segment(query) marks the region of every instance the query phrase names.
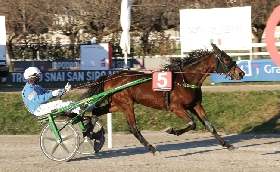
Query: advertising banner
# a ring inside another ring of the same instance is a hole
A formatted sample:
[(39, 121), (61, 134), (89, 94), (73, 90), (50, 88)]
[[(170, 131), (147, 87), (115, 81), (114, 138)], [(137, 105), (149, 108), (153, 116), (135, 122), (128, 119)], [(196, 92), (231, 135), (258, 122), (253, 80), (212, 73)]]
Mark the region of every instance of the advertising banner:
[[(37, 67), (42, 71), (56, 71), (75, 70), (82, 70), (81, 67), (81, 61), (79, 60), (63, 60), (61, 61), (13, 61), (14, 69), (14, 71), (24, 71), (26, 68), (31, 67)], [(139, 59), (128, 59), (127, 65), (131, 68), (143, 68), (144, 63), (144, 59)], [(112, 67), (115, 68), (123, 68), (124, 64), (124, 60), (122, 59), (113, 59), (112, 62)]]
[(189, 52), (196, 49), (204, 49), (202, 48), (212, 49), (211, 44), (212, 43), (216, 44), (220, 49), (227, 50), (247, 50), (251, 49), (251, 44), (252, 40), (251, 35), (251, 6), (246, 6), (244, 7), (221, 8), (203, 9), (184, 9), (180, 10), (180, 33), (181, 49), (182, 53), (185, 52)]
[[(78, 71), (50, 71), (44, 72), (42, 71), (41, 75), (40, 82), (88, 82), (93, 81), (97, 79), (101, 76), (112, 74), (116, 72), (118, 70), (80, 70)], [(8, 80), (8, 82), (13, 83), (22, 83), (26, 82), (23, 75), (23, 72), (10, 72)]]
[(112, 45), (107, 43), (101, 43), (99, 44), (86, 45), (82, 45), (80, 46), (81, 60), (81, 69), (84, 70), (108, 70), (112, 68)]
[(4, 57), (5, 59), (6, 57), (6, 27), (5, 16), (0, 16), (0, 35), (1, 33), (0, 40), (0, 56)]
[(280, 67), (276, 66), (276, 64), (270, 59), (264, 59), (260, 60), (245, 60), (237, 61), (237, 64), (245, 73), (244, 79), (235, 81), (236, 80), (230, 80), (230, 77), (226, 78), (225, 79), (225, 75), (214, 74), (210, 74), (212, 84), (213, 83), (232, 82), (240, 82), (267, 81), (280, 81)]

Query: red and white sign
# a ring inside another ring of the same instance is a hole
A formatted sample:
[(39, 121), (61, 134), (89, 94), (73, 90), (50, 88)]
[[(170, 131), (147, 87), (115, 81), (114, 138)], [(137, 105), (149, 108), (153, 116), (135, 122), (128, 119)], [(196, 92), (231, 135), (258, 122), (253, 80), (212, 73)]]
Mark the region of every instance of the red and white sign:
[(172, 88), (172, 73), (170, 72), (166, 72), (162, 71), (164, 72), (154, 72), (152, 78), (152, 87), (153, 91), (170, 91)]
[(101, 44), (86, 45), (82, 45), (80, 46), (81, 56), (81, 69), (84, 70), (108, 70), (112, 68), (112, 45), (107, 43), (99, 43)]

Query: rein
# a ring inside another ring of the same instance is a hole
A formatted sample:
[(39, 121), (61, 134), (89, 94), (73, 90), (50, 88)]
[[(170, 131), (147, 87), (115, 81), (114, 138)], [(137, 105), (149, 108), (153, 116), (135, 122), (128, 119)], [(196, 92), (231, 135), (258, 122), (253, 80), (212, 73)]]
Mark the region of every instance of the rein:
[(130, 76), (145, 75), (143, 74), (134, 74), (132, 75), (126, 75), (118, 76), (104, 80), (103, 81), (90, 83), (88, 82), (84, 84), (74, 85), (76, 88), (72, 89), (74, 90), (86, 88), (98, 85), (102, 83), (108, 82), (108, 81), (119, 78), (120, 77), (126, 76)]

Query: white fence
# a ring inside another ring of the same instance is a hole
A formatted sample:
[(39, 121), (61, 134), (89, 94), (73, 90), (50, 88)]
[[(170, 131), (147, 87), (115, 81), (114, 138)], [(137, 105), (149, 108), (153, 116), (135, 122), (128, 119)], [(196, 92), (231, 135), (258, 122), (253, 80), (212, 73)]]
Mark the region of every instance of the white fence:
[[(251, 46), (252, 48), (247, 50), (248, 52), (238, 52), (238, 50), (232, 50), (231, 52), (227, 52), (227, 54), (234, 57), (235, 56), (236, 58), (236, 56), (240, 59), (244, 58), (249, 56), (251, 61), (253, 58), (253, 56), (268, 56), (270, 55), (269, 52), (253, 52), (253, 49), (255, 47), (266, 47), (266, 43), (264, 42), (262, 43), (251, 43)], [(276, 31), (274, 36), (276, 41), (280, 41), (280, 32), (278, 31), (277, 33)], [(179, 45), (180, 41), (180, 37), (175, 36), (171, 36), (170, 39), (175, 40)], [(186, 56), (182, 54), (180, 55), (173, 55), (173, 57), (184, 57)], [(277, 48), (278, 46), (280, 50), (280, 42), (276, 42), (275, 45)], [(265, 37), (265, 32), (262, 37), (264, 41)], [(253, 40), (253, 36), (252, 34), (252, 38)], [(242, 50), (242, 51), (246, 51), (246, 50)], [(237, 52), (234, 52), (235, 51)]]
[[(250, 60), (252, 60), (252, 57), (256, 55), (267, 56), (271, 55), (268, 53), (270, 52), (253, 52), (251, 48), (248, 53), (244, 52), (246, 53), (243, 52), (239, 53), (240, 52), (236, 53), (226, 53), (230, 56), (238, 56), (241, 60), (241, 56), (250, 56)], [(255, 47), (266, 47), (266, 43), (252, 43), (252, 48)], [(275, 45), (276, 47), (280, 46), (280, 42), (276, 42)]]
[[(253, 49), (255, 47), (266, 47), (266, 43), (262, 42), (264, 43), (251, 43), (251, 46), (252, 48), (247, 50), (248, 52), (238, 52), (238, 50), (232, 50), (231, 52), (227, 52), (228, 55), (238, 57), (240, 59), (242, 59), (242, 56), (248, 57), (249, 56), (251, 61), (253, 58), (253, 56), (268, 56), (270, 55), (269, 52), (253, 52)], [(170, 39), (175, 40), (179, 45), (180, 41), (180, 37), (170, 37)], [(277, 32), (277, 34), (275, 34), (275, 37), (276, 41), (278, 41), (280, 40), (280, 32)], [(179, 55), (171, 55), (174, 57), (185, 57), (185, 55), (183, 54)], [(280, 42), (277, 42), (275, 44), (275, 46), (280, 48)], [(242, 50), (242, 51), (246, 51), (246, 50)], [(232, 52), (235, 51), (237, 52)]]
[[(247, 52), (238, 52), (238, 50), (231, 50), (231, 52), (227, 52), (228, 55), (234, 57), (234, 56), (236, 57), (237, 56), (241, 61), (241, 59), (249, 56), (251, 61), (253, 58), (253, 56), (268, 56), (270, 55), (269, 52), (253, 52), (253, 48), (256, 47), (266, 47), (266, 43), (252, 43), (252, 49), (248, 50), (241, 50), (244, 51), (249, 51)], [(184, 57), (187, 55), (182, 54), (180, 55), (167, 55), (165, 56), (180, 57)], [(280, 42), (276, 42), (275, 45), (275, 46), (280, 48)], [(157, 56), (154, 56), (154, 58), (158, 58), (163, 57), (159, 55), (155, 55)], [(235, 51), (237, 52), (232, 52)]]

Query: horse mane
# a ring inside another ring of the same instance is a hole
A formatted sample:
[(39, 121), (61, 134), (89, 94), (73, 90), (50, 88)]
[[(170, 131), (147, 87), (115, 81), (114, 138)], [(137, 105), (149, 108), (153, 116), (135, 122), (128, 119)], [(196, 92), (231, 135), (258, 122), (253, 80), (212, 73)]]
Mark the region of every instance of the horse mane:
[(182, 69), (186, 69), (184, 68), (189, 67), (199, 62), (214, 52), (207, 50), (209, 49), (198, 49), (190, 52), (185, 56), (187, 57), (182, 58), (178, 58), (174, 57), (170, 58), (170, 64), (167, 64), (163, 67), (171, 70), (179, 70), (179, 65)]

